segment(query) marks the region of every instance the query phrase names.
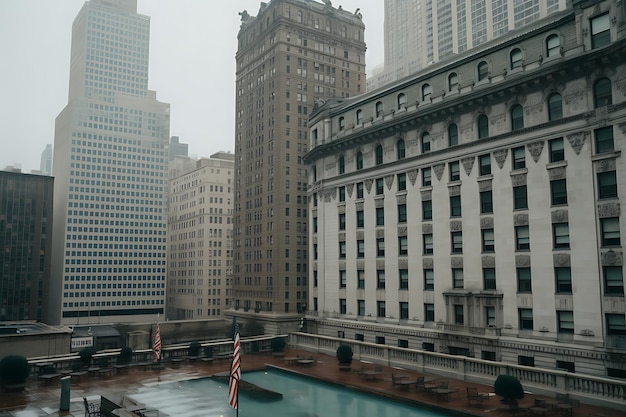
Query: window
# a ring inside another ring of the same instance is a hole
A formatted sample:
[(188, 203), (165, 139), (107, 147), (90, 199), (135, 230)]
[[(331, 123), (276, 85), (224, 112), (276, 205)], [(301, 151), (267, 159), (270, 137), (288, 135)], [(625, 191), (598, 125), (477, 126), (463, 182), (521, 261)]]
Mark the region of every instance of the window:
[(614, 147), (613, 126), (608, 126), (603, 128), (597, 129), (594, 131), (596, 154), (606, 153), (614, 151)]
[(491, 174), (491, 161), (490, 154), (484, 154), (486, 155), (481, 155), (478, 157), (479, 163), (479, 172), (480, 176), (489, 175)]
[(426, 303), (424, 305), (424, 321), (430, 322), (434, 322), (435, 320), (435, 313), (434, 304)]
[(524, 127), (524, 122), (523, 109), (521, 105), (517, 104), (511, 108), (511, 126), (512, 130), (516, 130), (521, 129)]
[(341, 202), (345, 202), (346, 191), (345, 186), (341, 186), (343, 187), (339, 187), (339, 201)]
[(363, 270), (358, 270), (357, 273), (357, 288), (362, 289), (366, 288), (365, 287), (365, 271)]
[(598, 189), (598, 199), (615, 198), (618, 196), (617, 189), (616, 171), (608, 171), (608, 172), (597, 173)]
[(517, 147), (512, 149), (512, 156), (513, 170), (522, 169), (526, 167), (525, 160), (525, 148), (526, 147), (522, 146), (521, 147)]
[(457, 73), (450, 73), (448, 77), (448, 90), (451, 92), (457, 89), (458, 87), (458, 77)]
[(363, 228), (364, 226), (364, 212), (363, 210), (360, 210), (356, 211), (356, 227), (359, 228)]
[(385, 271), (383, 270), (377, 270), (377, 289), (385, 289)]
[(554, 269), (555, 277), (556, 293), (567, 294), (572, 294), (571, 267), (558, 267)]
[(426, 187), (427, 186), (431, 186), (432, 182), (432, 172), (430, 167), (422, 169), (422, 186)]
[(346, 242), (339, 242), (339, 258), (346, 258)]
[[(409, 316), (409, 306), (408, 302), (399, 302), (399, 311), (400, 317), (398, 317), (402, 320), (408, 320)], [(405, 340), (406, 344), (407, 345), (403, 347), (408, 347), (408, 342), (409, 341)], [(398, 342), (400, 346), (400, 339)]]
[(406, 173), (399, 173), (401, 174), (397, 174), (397, 190), (400, 191), (405, 191), (406, 189)]
[(402, 289), (408, 289), (409, 287), (409, 280), (408, 269), (400, 269), (399, 272), (399, 288)]
[(456, 326), (457, 325), (463, 325), (464, 323), (464, 306), (459, 304), (455, 305), (454, 306), (454, 314), (455, 318), (454, 318)]
[(488, 65), (486, 61), (481, 61), (477, 66), (477, 79), (479, 82), (488, 78), (489, 74), (489, 70)]
[(384, 180), (383, 178), (379, 178), (377, 179), (376, 180), (376, 195), (382, 195), (384, 192)]
[(364, 258), (365, 254), (365, 245), (364, 240), (357, 240), (357, 257), (360, 258)]
[(376, 226), (384, 226), (385, 215), (384, 214), (384, 208), (382, 207), (378, 207), (380, 208), (376, 208)]
[(424, 255), (429, 255), (433, 254), (433, 235), (431, 234), (424, 234), (423, 237)]
[(563, 370), (568, 372), (575, 373), (575, 362), (557, 360), (556, 363), (556, 368), (560, 370)]
[(570, 246), (569, 231), (568, 223), (553, 223), (553, 240), (555, 249), (569, 249)]
[(516, 268), (517, 276), (517, 291), (521, 293), (528, 293), (532, 292), (531, 281), (531, 269), (526, 267)]
[(376, 145), (375, 156), (375, 163), (376, 165), (380, 165), (383, 164), (383, 149), (382, 145), (378, 145), (377, 147)]
[(549, 141), (549, 158), (550, 162), (555, 162), (564, 160), (564, 143), (562, 138), (557, 138), (559, 139), (554, 139)]
[(560, 54), (560, 39), (558, 35), (554, 34), (551, 34), (546, 40), (546, 55), (548, 58), (561, 55)]
[(422, 134), (421, 141), (421, 152), (424, 153), (430, 152), (431, 148), (431, 140), (430, 135), (427, 131)]
[(345, 128), (345, 118), (343, 117), (339, 117), (338, 122), (339, 127), (339, 131), (343, 131)]
[(614, 296), (624, 296), (624, 288), (623, 273), (622, 266), (604, 266), (603, 269), (604, 283), (604, 287), (605, 295)]
[[(357, 300), (357, 315), (360, 316), (364, 316), (365, 314), (365, 300)], [(355, 337), (357, 336), (356, 334)], [(361, 337), (363, 336), (362, 334)]]
[(494, 233), (494, 229), (483, 229), (482, 232), (482, 251), (485, 252), (494, 252), (495, 250)]
[(489, 132), (488, 119), (486, 115), (483, 114), (478, 117), (477, 121), (478, 135), (478, 139), (481, 139), (486, 138), (489, 136)]
[(456, 232), (451, 232), (451, 252), (454, 253), (462, 253), (463, 251), (462, 232), (460, 231), (454, 231)]
[(449, 169), (450, 181), (459, 181), (460, 179), (460, 165), (458, 161), (454, 161), (456, 162), (450, 162), (449, 165)]
[(399, 139), (397, 142), (397, 159), (400, 160), (405, 158), (406, 154), (406, 149), (405, 142), (403, 139)]
[(548, 117), (549, 121), (560, 120), (563, 116), (563, 109), (562, 98), (560, 94), (556, 93), (550, 95), (547, 102), (548, 106)]
[(451, 196), (450, 199), (450, 216), (453, 217), (461, 217), (462, 214), (461, 209), (461, 197), (459, 196)]
[(398, 238), (399, 250), (399, 254), (400, 256), (404, 256), (408, 255), (408, 239), (406, 236), (402, 236)]
[(558, 330), (557, 328), (558, 333), (562, 333), (573, 334), (574, 332), (574, 320), (572, 311), (557, 311), (558, 325)]
[(534, 367), (535, 365), (534, 357), (518, 355), (518, 364), (520, 365)]
[(514, 209), (528, 209), (527, 194), (527, 188), (526, 184), (521, 186), (513, 187)]
[(346, 226), (346, 217), (345, 213), (341, 213), (340, 215), (339, 213), (339, 230), (345, 230)]
[(620, 236), (619, 217), (614, 217), (612, 218), (606, 218), (600, 219), (601, 227), (601, 242), (603, 247), (612, 246), (620, 246), (621, 242)]
[(407, 221), (407, 208), (406, 204), (399, 204), (398, 207), (398, 223), (406, 223)]
[(484, 290), (496, 290), (496, 273), (495, 268), (483, 268), (483, 282)]
[(603, 107), (612, 104), (612, 92), (611, 81), (607, 78), (601, 78), (597, 80), (594, 86), (594, 98), (595, 108)]
[(448, 130), (448, 145), (450, 146), (454, 146), (458, 145), (459, 140), (458, 135), (458, 128), (456, 124), (453, 123), (449, 125)]
[(516, 242), (516, 250), (530, 250), (529, 235), (529, 226), (515, 226)]
[(623, 314), (606, 314), (607, 331), (607, 335), (626, 335), (626, 316)]
[(377, 101), (375, 106), (376, 112), (376, 117), (382, 117), (383, 115), (383, 104), (381, 101)]
[[(496, 327), (496, 316), (495, 307), (485, 307), (485, 325), (488, 327)], [(495, 352), (482, 351), (482, 358), (486, 360), (490, 360), (495, 361)]]
[(461, 268), (453, 268), (452, 270), (453, 288), (457, 289), (461, 289), (464, 288), (464, 282), (463, 269)]
[(344, 174), (345, 172), (345, 161), (344, 156), (340, 156), (338, 162), (339, 174)]
[(591, 19), (591, 39), (592, 49), (599, 48), (604, 46), (610, 44), (610, 22), (609, 15), (610, 14), (606, 13), (595, 17)]
[(489, 190), (488, 191), (484, 191), (479, 193), (480, 201), (480, 213), (483, 214), (488, 214), (493, 213), (493, 207), (492, 192), (493, 191)]
[(402, 109), (406, 107), (407, 99), (405, 94), (404, 93), (400, 93), (397, 97), (397, 108), (398, 110)]
[(359, 170), (363, 169), (363, 157), (362, 152), (358, 152), (356, 156), (356, 169)]
[(364, 195), (364, 184), (361, 182), (360, 182), (356, 184), (356, 193), (357, 199), (363, 199)]
[(432, 220), (432, 200), (424, 200), (426, 201), (422, 201), (422, 214), (423, 220)]
[(431, 87), (429, 84), (425, 84), (423, 85), (422, 86), (422, 101), (426, 101), (426, 100), (430, 99), (432, 91)]
[(552, 205), (563, 205), (567, 204), (567, 194), (566, 179), (560, 179), (558, 180), (554, 180), (550, 182), (551, 194), (551, 201)]
[(356, 125), (359, 125), (363, 123), (363, 114), (362, 109), (358, 109), (356, 112)]
[(385, 245), (384, 238), (377, 238), (376, 240), (377, 256), (380, 257), (384, 257), (385, 255)]
[(522, 51), (518, 48), (514, 48), (510, 53), (510, 69), (513, 70), (517, 68), (521, 68), (523, 64), (523, 58)]
[(339, 299), (339, 304), (340, 314), (346, 314), (347, 312), (347, 310), (346, 299)]
[(424, 269), (424, 290), (428, 290), (430, 291), (434, 290), (434, 270), (432, 269)]
[(532, 309), (518, 309), (519, 319), (519, 329), (522, 330), (533, 330), (533, 316)]
[(344, 288), (346, 287), (347, 275), (346, 271), (344, 270), (340, 270), (339, 272), (340, 284), (340, 288)]

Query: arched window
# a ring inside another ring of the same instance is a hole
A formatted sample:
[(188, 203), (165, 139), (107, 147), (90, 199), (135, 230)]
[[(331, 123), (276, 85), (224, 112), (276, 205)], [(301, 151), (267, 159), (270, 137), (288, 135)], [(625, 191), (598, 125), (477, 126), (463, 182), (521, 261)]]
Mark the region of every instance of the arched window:
[(453, 123), (449, 125), (448, 130), (448, 140), (449, 146), (454, 146), (458, 145), (458, 129), (457, 124)]
[(298, 10), (297, 15), (297, 22), (299, 23), (303, 23), (303, 16), (302, 11)]
[(594, 88), (594, 98), (595, 108), (606, 106), (612, 104), (612, 100), (611, 81), (607, 78), (601, 78), (596, 81)]
[(356, 169), (359, 170), (363, 169), (363, 156), (361, 152), (360, 151), (357, 153), (356, 160)]
[(426, 100), (430, 99), (430, 98), (432, 91), (431, 86), (428, 84), (423, 84), (422, 87), (422, 101), (426, 101)]
[(523, 60), (522, 51), (518, 48), (514, 48), (510, 53), (510, 68), (511, 70), (522, 67)]
[(345, 118), (343, 117), (339, 117), (338, 124), (339, 122), (339, 131), (341, 131), (345, 129)]
[(458, 77), (457, 73), (450, 73), (448, 77), (448, 90), (451, 92), (458, 88)]
[(399, 139), (397, 142), (397, 159), (404, 159), (406, 155), (405, 141), (403, 139)]
[(406, 104), (407, 101), (406, 96), (404, 93), (400, 93), (397, 97), (397, 107), (398, 109), (402, 109)]
[(547, 101), (548, 107), (548, 115), (549, 121), (558, 120), (563, 117), (563, 112), (562, 99), (561, 95), (557, 93), (554, 93), (549, 96)]
[(422, 135), (421, 140), (421, 149), (422, 153), (425, 153), (430, 152), (431, 148), (431, 138), (429, 133), (425, 131)]
[(345, 172), (345, 159), (343, 155), (341, 157), (340, 155), (338, 162), (338, 166), (339, 174), (344, 174)]
[(486, 61), (482, 61), (478, 64), (477, 69), (477, 80), (480, 81), (487, 79), (489, 75), (489, 70), (488, 65)]
[(381, 165), (383, 162), (383, 149), (382, 145), (377, 145), (375, 151), (375, 165)]
[(363, 121), (363, 113), (361, 109), (358, 109), (356, 112), (356, 124), (358, 125), (362, 123)]
[(560, 39), (558, 35), (554, 34), (549, 36), (546, 40), (546, 55), (547, 57), (551, 57), (560, 55)]
[(375, 106), (376, 112), (376, 117), (382, 117), (383, 115), (383, 104), (381, 101), (377, 101)]
[(516, 130), (521, 129), (524, 127), (524, 122), (523, 109), (521, 105), (517, 104), (512, 107), (510, 112), (511, 114), (511, 126), (512, 130)]
[(477, 120), (478, 136), (479, 139), (486, 138), (489, 136), (489, 128), (488, 123), (489, 125), (488, 117), (483, 114), (479, 116)]

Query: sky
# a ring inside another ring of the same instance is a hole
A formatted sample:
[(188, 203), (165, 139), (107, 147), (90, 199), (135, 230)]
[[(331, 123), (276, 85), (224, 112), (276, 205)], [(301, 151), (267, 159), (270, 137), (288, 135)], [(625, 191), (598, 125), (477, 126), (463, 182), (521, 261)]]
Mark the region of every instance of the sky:
[[(257, 16), (261, 0), (138, 0), (138, 13), (151, 17), (149, 89), (157, 91), (157, 100), (171, 104), (170, 135), (179, 136), (182, 143), (189, 143), (189, 156), (206, 157), (218, 151), (234, 151), (235, 56), (240, 19), (239, 12), (246, 9), (251, 16)], [(54, 120), (67, 103), (72, 23), (85, 0), (0, 0), (0, 143), (0, 169), (10, 166), (20, 167), (24, 173), (39, 169), (41, 153), (48, 144), (54, 144)], [(367, 72), (382, 63), (384, 58), (383, 41), (384, 0), (332, 0), (333, 6), (352, 12), (359, 8), (366, 26), (365, 39), (368, 50), (366, 56)]]

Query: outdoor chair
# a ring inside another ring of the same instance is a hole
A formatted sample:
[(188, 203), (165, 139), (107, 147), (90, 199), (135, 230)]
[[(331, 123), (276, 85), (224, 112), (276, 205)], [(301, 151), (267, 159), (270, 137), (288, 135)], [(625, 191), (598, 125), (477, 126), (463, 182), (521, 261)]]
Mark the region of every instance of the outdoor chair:
[(86, 397), (83, 397), (85, 410), (85, 417), (100, 417), (100, 408), (99, 404), (93, 403), (91, 403), (87, 401)]
[(489, 398), (483, 395), (479, 395), (478, 390), (476, 387), (467, 387), (467, 395), (468, 405), (471, 405), (472, 400), (482, 406), (482, 402), (486, 399), (488, 399)]

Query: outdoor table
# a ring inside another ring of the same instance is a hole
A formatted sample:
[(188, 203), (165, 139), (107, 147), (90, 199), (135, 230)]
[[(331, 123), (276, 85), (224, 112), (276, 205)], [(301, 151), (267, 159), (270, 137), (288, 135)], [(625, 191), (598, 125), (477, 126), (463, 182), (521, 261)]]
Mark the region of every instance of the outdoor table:
[(554, 407), (559, 410), (563, 411), (563, 412), (565, 416), (572, 416), (574, 406), (576, 405), (569, 403), (556, 403)]
[(403, 378), (405, 379), (396, 380), (395, 384), (399, 386), (401, 388), (399, 389), (407, 390), (412, 385), (413, 385), (417, 383), (417, 380), (408, 380), (407, 378)]
[(367, 370), (362, 373), (362, 375), (366, 377), (365, 378), (370, 380), (374, 380), (379, 379), (377, 378), (385, 373), (381, 371), (379, 371)]
[(298, 360), (302, 358), (294, 357), (287, 357), (283, 359), (287, 365), (292, 365)]
[(436, 388), (430, 391), (436, 395), (438, 401), (448, 401), (449, 399), (449, 394), (457, 392), (459, 392), (459, 390), (454, 388)]
[(299, 365), (304, 366), (309, 366), (316, 362), (314, 359), (298, 359), (297, 362)]

